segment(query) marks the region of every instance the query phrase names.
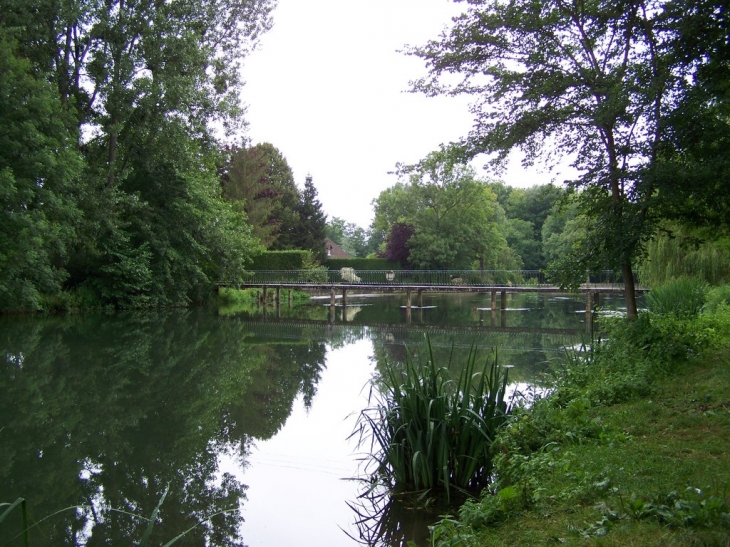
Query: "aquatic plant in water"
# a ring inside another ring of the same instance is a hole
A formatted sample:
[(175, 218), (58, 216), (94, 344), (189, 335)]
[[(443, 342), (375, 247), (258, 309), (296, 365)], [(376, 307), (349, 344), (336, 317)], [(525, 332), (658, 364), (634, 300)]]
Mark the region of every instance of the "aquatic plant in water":
[(451, 488), (467, 490), (481, 488), (489, 482), (492, 466), (492, 442), (498, 429), (505, 423), (511, 405), (505, 400), (508, 379), (507, 370), (498, 365), (496, 351), (492, 360), (486, 359), (482, 366), (477, 366), (477, 352), (474, 345), (456, 380), (451, 356), (445, 368), (435, 362), (429, 338), (426, 342), (427, 355), (425, 363), (417, 365), (410, 353), (402, 370), (389, 366), (380, 390), (371, 389), (371, 406), (362, 411), (354, 435), (359, 434), (360, 446), (369, 445), (372, 484), (383, 484), (401, 491), (419, 491), (442, 488), (449, 498)]

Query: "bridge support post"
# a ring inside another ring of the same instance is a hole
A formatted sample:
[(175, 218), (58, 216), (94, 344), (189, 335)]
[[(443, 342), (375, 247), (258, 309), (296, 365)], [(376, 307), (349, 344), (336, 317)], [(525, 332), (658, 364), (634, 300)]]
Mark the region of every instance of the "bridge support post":
[(329, 316), (330, 323), (334, 323), (335, 319), (335, 307), (336, 297), (335, 288), (331, 287), (330, 295), (330, 299)]
[(275, 290), (275, 302), (277, 310), (280, 308), (280, 299), (281, 287), (277, 286)]
[(345, 316), (345, 313), (344, 309), (346, 308), (347, 304), (347, 289), (343, 287), (342, 292), (342, 298), (343, 316), (343, 320)]
[(496, 298), (497, 292), (496, 290), (492, 290), (491, 293), (491, 309), (493, 312), (497, 309), (496, 306)]
[(589, 335), (591, 333), (592, 325), (592, 311), (593, 299), (594, 297), (592, 291), (586, 291), (586, 302), (585, 315), (586, 331)]
[(411, 323), (411, 315), (412, 311), (411, 300), (411, 289), (409, 288), (407, 289), (406, 290), (406, 321), (407, 323)]
[(507, 293), (504, 289), (502, 292), (501, 290), (501, 310), (505, 310), (506, 308)]
[(592, 334), (596, 317), (596, 312), (600, 303), (600, 293), (596, 291), (588, 291), (586, 294), (586, 331), (588, 334)]
[(262, 291), (262, 305), (263, 317), (265, 321), (267, 319), (268, 309), (267, 296), (268, 288), (267, 286), (263, 286)]
[(423, 291), (422, 289), (418, 289), (417, 294), (418, 300), (418, 304), (419, 308), (422, 308), (423, 306)]

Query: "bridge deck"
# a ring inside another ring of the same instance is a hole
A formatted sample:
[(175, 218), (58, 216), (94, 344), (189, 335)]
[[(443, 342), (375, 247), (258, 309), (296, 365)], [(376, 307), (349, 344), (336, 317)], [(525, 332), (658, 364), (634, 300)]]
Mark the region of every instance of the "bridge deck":
[[(615, 294), (623, 294), (624, 290), (623, 285), (615, 284), (583, 284), (576, 291), (553, 285), (480, 285), (442, 284), (417, 284), (359, 283), (350, 283), (346, 282), (334, 283), (279, 282), (274, 281), (270, 282), (217, 283), (221, 286), (240, 288), (253, 288), (321, 290), (346, 290), (353, 289), (382, 292), (422, 291), (437, 292), (509, 292), (516, 293), (520, 292), (529, 293), (569, 293), (573, 292)], [(646, 292), (647, 288), (637, 287), (636, 292)]]

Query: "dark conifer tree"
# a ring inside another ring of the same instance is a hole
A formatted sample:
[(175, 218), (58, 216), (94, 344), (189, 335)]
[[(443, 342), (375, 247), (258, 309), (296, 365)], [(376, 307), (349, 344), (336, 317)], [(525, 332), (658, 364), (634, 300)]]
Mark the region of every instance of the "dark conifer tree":
[(305, 181), (305, 186), (301, 194), (297, 210), (299, 217), (299, 222), (293, 231), (293, 243), (296, 248), (311, 250), (318, 261), (326, 259), (324, 244), (324, 240), (326, 236), (326, 218), (320, 202), (317, 198), (317, 191), (313, 183), (312, 176), (308, 175)]

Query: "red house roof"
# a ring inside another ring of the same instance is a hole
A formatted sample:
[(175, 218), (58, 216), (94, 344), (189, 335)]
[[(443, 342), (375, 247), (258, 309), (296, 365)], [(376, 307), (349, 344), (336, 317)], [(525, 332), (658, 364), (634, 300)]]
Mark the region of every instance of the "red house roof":
[(327, 258), (353, 258), (349, 254), (344, 251), (341, 247), (329, 238), (325, 238), (325, 250)]

